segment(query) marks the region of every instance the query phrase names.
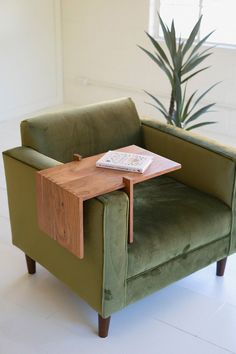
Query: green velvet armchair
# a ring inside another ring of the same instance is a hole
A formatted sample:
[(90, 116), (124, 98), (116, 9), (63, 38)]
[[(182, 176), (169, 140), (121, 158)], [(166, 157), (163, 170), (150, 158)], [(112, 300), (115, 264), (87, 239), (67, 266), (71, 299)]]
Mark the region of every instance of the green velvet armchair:
[[(104, 338), (108, 333), (110, 316), (116, 311), (212, 263), (217, 261), (217, 275), (223, 275), (227, 256), (236, 251), (236, 151), (197, 135), (154, 120), (139, 118), (134, 104), (131, 99), (126, 98), (92, 105), (64, 112), (46, 114), (25, 120), (21, 124), (22, 146), (3, 152), (7, 185), (13, 244), (20, 248), (25, 254), (29, 273), (35, 273), (35, 262), (39, 263), (66, 284), (90, 305), (98, 313), (99, 325), (99, 335)], [(85, 255), (83, 259), (79, 259), (42, 232), (38, 226), (36, 212), (36, 201), (35, 178), (36, 171), (71, 161), (75, 152), (85, 157), (132, 144), (138, 145), (182, 164), (182, 169), (170, 174), (152, 179), (135, 186), (134, 197), (134, 243), (129, 245), (127, 241), (129, 199), (124, 191), (115, 191), (87, 201), (84, 206)]]

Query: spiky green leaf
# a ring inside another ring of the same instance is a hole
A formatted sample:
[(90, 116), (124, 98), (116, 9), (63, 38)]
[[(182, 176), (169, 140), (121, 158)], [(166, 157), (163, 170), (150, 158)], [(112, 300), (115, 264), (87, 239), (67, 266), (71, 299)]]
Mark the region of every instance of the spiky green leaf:
[(191, 71), (203, 61), (209, 56), (213, 53), (208, 53), (208, 54), (201, 56), (199, 56), (195, 58), (195, 57), (188, 62), (187, 65), (185, 65), (181, 72), (182, 76), (183, 75)]
[(147, 32), (145, 32), (158, 52), (159, 54), (166, 63), (167, 64), (170, 66), (170, 63), (167, 56), (162, 48), (156, 40)]
[(146, 53), (160, 68), (165, 72), (168, 77), (171, 84), (172, 86), (173, 84), (173, 80), (171, 72), (169, 70), (163, 62), (159, 60), (159, 58), (155, 56), (150, 52), (144, 48), (138, 45), (138, 47)]
[[(207, 48), (198, 54), (202, 55), (201, 56), (213, 49), (215, 46), (211, 46)], [(214, 53), (212, 52), (211, 52), (210, 55)]]
[(184, 46), (183, 51), (183, 56), (185, 55), (192, 45), (199, 31), (202, 19), (202, 16), (200, 16), (199, 20), (198, 20), (189, 36)]
[(210, 108), (216, 104), (214, 103), (210, 104), (209, 104), (201, 108), (190, 117), (188, 119), (185, 123), (185, 125), (186, 125), (195, 120), (200, 116), (204, 114), (209, 111)]
[(176, 112), (175, 119), (178, 125), (177, 125), (178, 127), (181, 121), (182, 109), (183, 98), (182, 100), (182, 93), (181, 84), (178, 76), (175, 72), (175, 88), (174, 92), (175, 94), (176, 108)]
[(221, 82), (218, 82), (214, 84), (200, 95), (199, 97), (195, 102), (191, 110), (192, 111), (200, 101), (204, 98), (206, 94), (210, 91)]
[(184, 89), (182, 101), (180, 107), (180, 121), (183, 122), (185, 118), (184, 115), (184, 105), (186, 98), (186, 96), (187, 84), (186, 84)]
[(172, 121), (176, 127), (182, 128), (182, 124), (181, 123), (180, 118), (177, 111), (174, 111), (172, 119)]
[(185, 128), (188, 132), (189, 131), (193, 129), (195, 129), (199, 127), (211, 124), (213, 124), (218, 123), (214, 121), (212, 122), (207, 122), (199, 123), (195, 125)]
[(159, 107), (151, 103), (147, 102), (144, 102), (147, 104), (155, 108), (162, 113), (165, 118), (169, 124), (171, 124), (171, 120), (168, 114), (164, 113), (166, 112), (164, 111)]
[(192, 101), (194, 97), (197, 92), (197, 89), (189, 98), (185, 106), (183, 113), (183, 120), (184, 120), (188, 117), (189, 113), (189, 108)]
[(186, 82), (193, 77), (199, 73), (211, 67), (209, 66), (203, 68), (199, 70), (198, 70), (187, 77), (181, 81), (182, 84)]
[[(211, 50), (212, 50), (213, 47), (209, 47), (204, 50), (205, 51), (195, 53), (193, 56), (189, 56), (188, 58), (183, 65), (183, 68), (191, 62), (192, 62), (196, 59), (202, 56)], [(210, 55), (212, 54), (211, 52)]]
[(170, 35), (172, 44), (173, 52), (174, 56), (176, 53), (176, 36), (175, 29), (174, 20), (172, 20), (171, 27)]
[(197, 51), (207, 40), (215, 31), (212, 31), (207, 35), (195, 45), (190, 55), (190, 59), (193, 55), (193, 54), (197, 52)]
[(159, 99), (147, 91), (144, 90), (145, 93), (150, 97), (164, 110), (167, 115), (168, 115), (168, 113), (165, 107)]
[(169, 30), (167, 26), (166, 27), (162, 19), (158, 13), (158, 15), (160, 23), (163, 33), (165, 41), (166, 44), (172, 58), (175, 53), (173, 49), (173, 45), (171, 35)]
[(179, 39), (178, 44), (177, 53), (182, 52), (182, 49), (184, 45), (184, 40), (183, 42), (180, 36)]

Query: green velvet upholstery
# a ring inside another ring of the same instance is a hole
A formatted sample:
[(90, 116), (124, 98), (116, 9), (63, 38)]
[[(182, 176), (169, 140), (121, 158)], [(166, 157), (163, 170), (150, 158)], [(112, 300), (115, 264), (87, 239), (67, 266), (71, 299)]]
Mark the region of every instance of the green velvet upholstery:
[(236, 159), (236, 149), (228, 147), (206, 138), (154, 120), (142, 118), (142, 140), (145, 147), (149, 150), (177, 161), (182, 164), (182, 169), (171, 174), (176, 179), (194, 188), (218, 198), (230, 207), (232, 215), (230, 249), (230, 255), (236, 251)]
[(216, 261), (224, 258), (228, 254), (229, 238), (228, 236), (210, 244), (175, 258), (145, 272), (129, 278), (127, 282), (127, 286), (126, 305), (130, 304), (174, 282)]
[(113, 149), (132, 144), (140, 145), (140, 121), (134, 104), (129, 98), (119, 99), (94, 105), (87, 106), (73, 110), (62, 112), (45, 114), (36, 118), (24, 120), (21, 124), (21, 130), (22, 144), (40, 152), (45, 155), (62, 162), (68, 162), (72, 160), (74, 153), (78, 153), (84, 157), (90, 156)]
[[(13, 244), (20, 248), (26, 254), (41, 264), (73, 290), (104, 318), (149, 294), (236, 251), (236, 190), (235, 185), (236, 151), (194, 134), (148, 119), (140, 120), (133, 102), (128, 97), (59, 113), (52, 113), (25, 120), (21, 123), (22, 146), (3, 152), (7, 185)], [(35, 173), (39, 170), (72, 160), (74, 153), (78, 153), (85, 157), (101, 152), (131, 144), (136, 144), (181, 163), (183, 167), (177, 172), (150, 180), (135, 186), (134, 205), (134, 244), (127, 245), (129, 199), (124, 191), (117, 191), (86, 201), (84, 208), (85, 248), (85, 257), (81, 260), (72, 254), (38, 229), (36, 207)]]
[[(199, 137), (193, 133), (187, 132), (175, 127), (162, 124), (160, 122), (143, 119), (142, 129), (144, 145), (148, 149), (163, 155), (171, 159), (176, 160), (182, 164), (182, 168), (171, 175), (182, 182), (202, 191), (212, 195), (218, 198), (230, 206), (232, 205), (232, 193), (235, 183), (235, 170), (236, 154), (235, 149), (229, 149), (206, 138)], [(200, 173), (201, 178), (198, 177)]]
[[(35, 172), (38, 170), (36, 166), (49, 168), (49, 160), (52, 167), (58, 164), (49, 159), (35, 154), (34, 167), (25, 164), (24, 157), (25, 150), (20, 147), (4, 153), (4, 160), (8, 191), (8, 195), (13, 244), (21, 249), (29, 256), (41, 264), (78, 294), (99, 313), (105, 317), (111, 313), (111, 308), (117, 310), (123, 307), (125, 303), (125, 289), (123, 285), (125, 281), (127, 270), (127, 229), (128, 197), (123, 191), (117, 191), (85, 202), (85, 218), (84, 222), (85, 244), (85, 256), (83, 261), (76, 257), (39, 230), (36, 217)], [(22, 151), (22, 160), (19, 158)]]
[(216, 198), (189, 187), (169, 177), (163, 176), (135, 185), (134, 206), (134, 244), (129, 245), (128, 270), (128, 277), (131, 277), (158, 266), (174, 258), (187, 253), (204, 245), (209, 244), (225, 235), (229, 235), (231, 228), (231, 212), (230, 208)]

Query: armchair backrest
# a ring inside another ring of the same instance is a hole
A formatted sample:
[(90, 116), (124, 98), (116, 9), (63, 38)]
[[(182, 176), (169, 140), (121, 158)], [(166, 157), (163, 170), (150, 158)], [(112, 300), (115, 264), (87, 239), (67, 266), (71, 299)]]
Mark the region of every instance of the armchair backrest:
[(43, 115), (25, 120), (21, 124), (21, 131), (22, 145), (30, 147), (45, 155), (64, 163), (72, 161), (74, 152), (86, 157), (110, 150), (133, 144), (140, 145), (141, 141), (141, 126), (139, 117), (134, 104), (130, 98), (123, 98), (96, 104), (90, 105), (75, 109), (62, 112), (43, 114)]

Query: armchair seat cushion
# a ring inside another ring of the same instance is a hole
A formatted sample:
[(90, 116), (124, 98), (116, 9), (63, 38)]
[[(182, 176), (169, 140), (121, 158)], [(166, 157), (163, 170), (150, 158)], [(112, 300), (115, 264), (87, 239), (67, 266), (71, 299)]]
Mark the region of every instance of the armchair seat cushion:
[(230, 234), (231, 228), (231, 211), (229, 207), (219, 200), (209, 195), (187, 186), (169, 177), (161, 176), (136, 185), (134, 193), (134, 243), (128, 246), (128, 278), (129, 278), (156, 267), (165, 262), (180, 255), (184, 255), (190, 251), (198, 248)]

